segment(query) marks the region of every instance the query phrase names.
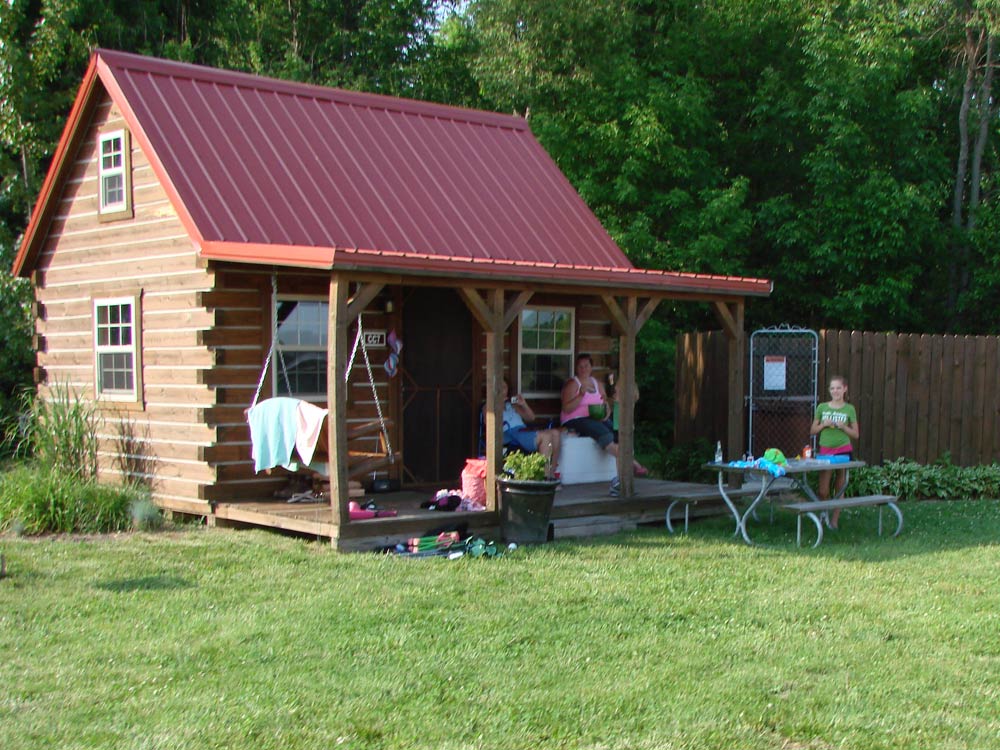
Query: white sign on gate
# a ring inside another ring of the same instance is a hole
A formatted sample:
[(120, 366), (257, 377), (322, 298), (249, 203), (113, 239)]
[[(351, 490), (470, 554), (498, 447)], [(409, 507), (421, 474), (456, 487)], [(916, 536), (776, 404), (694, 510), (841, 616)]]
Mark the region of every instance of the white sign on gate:
[(786, 382), (787, 362), (785, 356), (770, 355), (764, 357), (763, 368), (763, 390), (786, 390)]

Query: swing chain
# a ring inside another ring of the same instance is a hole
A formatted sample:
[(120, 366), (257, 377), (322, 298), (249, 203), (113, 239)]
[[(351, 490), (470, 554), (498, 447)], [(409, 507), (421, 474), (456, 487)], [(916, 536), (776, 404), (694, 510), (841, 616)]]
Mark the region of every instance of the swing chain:
[(390, 437), (386, 426), (380, 402), (364, 337), (362, 321), (362, 316), (359, 314), (357, 322), (358, 330), (350, 358), (344, 377), (345, 383), (347, 383), (354, 363), (359, 346), (362, 352), (370, 385), (382, 432), (386, 445), (386, 449), (390, 463), (394, 463), (394, 455), (392, 449)]

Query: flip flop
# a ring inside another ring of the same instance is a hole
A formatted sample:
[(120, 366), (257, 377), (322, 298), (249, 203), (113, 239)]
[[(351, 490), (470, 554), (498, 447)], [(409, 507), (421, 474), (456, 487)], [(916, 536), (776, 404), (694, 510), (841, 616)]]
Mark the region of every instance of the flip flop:
[(649, 471), (646, 467), (640, 465), (639, 467), (634, 470), (635, 476), (644, 476), (648, 475)]

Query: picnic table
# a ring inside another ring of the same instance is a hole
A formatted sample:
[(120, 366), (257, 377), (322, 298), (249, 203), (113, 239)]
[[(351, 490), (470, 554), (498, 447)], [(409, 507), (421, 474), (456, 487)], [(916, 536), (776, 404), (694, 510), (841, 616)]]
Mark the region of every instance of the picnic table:
[[(708, 463), (703, 468), (718, 471), (718, 486), (721, 497), (734, 517), (736, 525), (735, 534), (740, 534), (747, 544), (753, 544), (747, 528), (748, 519), (753, 518), (758, 505), (769, 498), (773, 501), (772, 492), (792, 489), (802, 493), (807, 498), (806, 502), (785, 504), (784, 507), (799, 513), (797, 536), (797, 543), (801, 544), (801, 518), (803, 514), (810, 518), (817, 526), (817, 540), (814, 547), (819, 545), (823, 537), (821, 517), (826, 511), (841, 508), (867, 506), (878, 506), (880, 511), (879, 520), (879, 535), (882, 529), (881, 516), (881, 506), (886, 505), (896, 513), (898, 520), (897, 530), (894, 535), (898, 535), (902, 527), (902, 515), (896, 503), (896, 496), (877, 495), (849, 498), (843, 496), (847, 486), (846, 481), (841, 492), (826, 501), (821, 501), (812, 489), (807, 480), (810, 473), (819, 471), (844, 470), (849, 471), (866, 465), (864, 461), (854, 460), (833, 463), (820, 459), (795, 459), (782, 466), (783, 474), (772, 473), (750, 462)], [(728, 473), (737, 473), (748, 477), (759, 476), (761, 484), (759, 491), (744, 512), (740, 513), (726, 489), (723, 475)]]

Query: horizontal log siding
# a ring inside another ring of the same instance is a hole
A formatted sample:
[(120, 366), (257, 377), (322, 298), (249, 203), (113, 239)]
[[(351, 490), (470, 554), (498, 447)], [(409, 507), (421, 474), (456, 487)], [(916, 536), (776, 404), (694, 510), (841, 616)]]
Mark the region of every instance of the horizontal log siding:
[[(217, 272), (217, 287), (203, 298), (214, 314), (217, 324), (211, 337), (214, 348), (225, 340), (228, 350), (213, 374), (217, 393), (217, 405), (210, 417), (220, 439), (208, 456), (218, 472), (216, 486), (210, 490), (211, 497), (219, 501), (266, 498), (286, 483), (279, 473), (272, 477), (254, 473), (249, 432), (243, 411), (251, 405), (270, 345), (272, 275), (255, 270), (221, 265)], [(383, 367), (388, 349), (372, 349), (370, 353), (373, 378), (384, 417), (390, 421), (390, 440), (396, 452), (401, 449), (398, 381), (390, 381)], [(363, 357), (359, 350), (349, 378), (347, 428), (378, 419), (378, 413)], [(329, 277), (322, 274), (286, 272), (277, 274), (278, 294), (312, 297), (325, 301), (328, 297)], [(364, 312), (365, 329), (389, 331), (400, 326), (396, 317), (385, 313), (377, 300)], [(352, 441), (350, 449), (374, 451), (378, 448), (377, 437), (371, 436)], [(273, 395), (272, 378), (267, 373), (259, 398), (266, 399)], [(388, 474), (397, 477), (397, 469)]]
[[(207, 510), (208, 487), (215, 483), (216, 470), (205, 457), (216, 440), (215, 430), (205, 421), (216, 405), (214, 366), (220, 352), (209, 347), (216, 316), (201, 300), (214, 284), (213, 275), (200, 259), (146, 157), (132, 139), (132, 184), (133, 218), (102, 222), (98, 214), (98, 134), (125, 125), (121, 115), (108, 99), (98, 107), (68, 180), (63, 187), (59, 205), (38, 260), (36, 279), (38, 363), (48, 384), (67, 383), (90, 399), (94, 396), (93, 298), (141, 294), (141, 353), (143, 397), (141, 404), (102, 403), (100, 465), (105, 476), (119, 475), (118, 446), (122, 420), (133, 422), (137, 449), (144, 457), (155, 501), (163, 507), (190, 512), (194, 509)], [(259, 342), (252, 355), (259, 358)]]

